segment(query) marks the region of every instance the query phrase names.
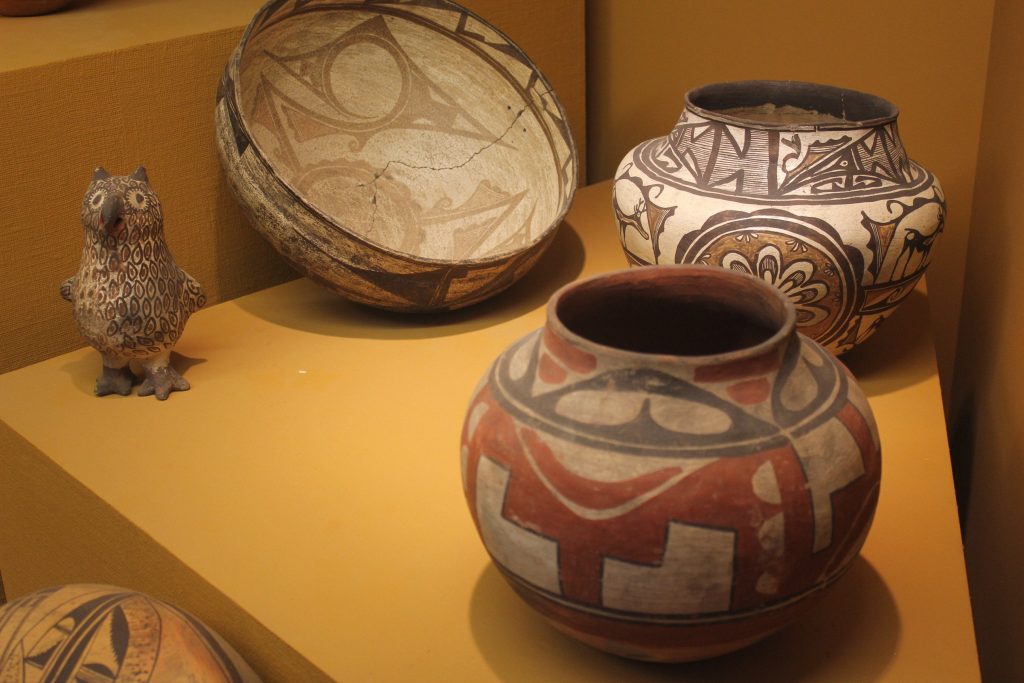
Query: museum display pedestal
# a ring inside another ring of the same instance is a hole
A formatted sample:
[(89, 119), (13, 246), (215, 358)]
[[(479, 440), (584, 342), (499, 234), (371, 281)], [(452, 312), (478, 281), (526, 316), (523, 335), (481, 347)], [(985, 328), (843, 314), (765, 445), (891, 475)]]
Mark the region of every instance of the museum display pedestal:
[(93, 349), (79, 350), (0, 376), (0, 569), (10, 598), (56, 582), (112, 583), (148, 592), (190, 610), (233, 643), (268, 683), (275, 681), (700, 681), (974, 681), (979, 675), (938, 382), (924, 291), (914, 293), (872, 339), (844, 358), (870, 398), (883, 443), (882, 492), (873, 529), (860, 557), (823, 603), (799, 623), (745, 651), (696, 664), (665, 666), (626, 661), (590, 649), (559, 634), (517, 598), (489, 562), (465, 506), (460, 478), (459, 441), (463, 415), (476, 381), (500, 350), (543, 323), (543, 305), (555, 288), (576, 277), (623, 267), (607, 182), (583, 188), (551, 249), (521, 283), (482, 305), (448, 314), (400, 316), (349, 304), (306, 280), (293, 281), (196, 313), (177, 348), (176, 364), (194, 388), (162, 402), (136, 396), (95, 398), (91, 390), (101, 362)]

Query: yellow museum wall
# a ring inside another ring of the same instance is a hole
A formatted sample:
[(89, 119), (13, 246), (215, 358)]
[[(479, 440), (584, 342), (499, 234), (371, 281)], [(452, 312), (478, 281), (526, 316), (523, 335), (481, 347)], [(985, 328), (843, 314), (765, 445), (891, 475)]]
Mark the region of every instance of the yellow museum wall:
[[(123, 176), (143, 162), (164, 209), (166, 239), (179, 264), (201, 281), (213, 303), (289, 279), (292, 273), (253, 230), (247, 229), (220, 173), (212, 131), (212, 112), (217, 81), (224, 62), (240, 36), (240, 30), (229, 29), (29, 68), (0, 72), (0, 143), (0, 270), (4, 278), (0, 300), (0, 373), (73, 349), (84, 344), (73, 325), (70, 306), (59, 297), (59, 284), (77, 270), (83, 239), (79, 216), (82, 198), (97, 164)], [(5, 24), (0, 19), (0, 42)]]
[(1024, 62), (1020, 36), (1024, 33), (1024, 4), (1017, 0), (996, 0), (971, 228), (950, 423), (954, 463), (960, 486), (961, 515), (965, 515), (965, 549), (982, 669), (988, 681), (1024, 681), (1024, 582), (1024, 543), (1022, 539), (1021, 504), (1024, 497), (1024, 396), (1020, 390), (1024, 374), (1022, 299), (1024, 295), (1024, 234), (1018, 202), (1024, 185), (1024, 131), (1019, 118), (1024, 106), (1024, 92), (1019, 85)]
[[(0, 374), (84, 345), (73, 324), (70, 308), (58, 295), (59, 284), (76, 271), (82, 244), (79, 210), (94, 167), (101, 164), (114, 174), (127, 174), (143, 162), (164, 207), (166, 239), (179, 264), (202, 282), (213, 304), (293, 278), (295, 274), (245, 222), (222, 176), (213, 136), (214, 99), (220, 73), (260, 0), (146, 0), (106, 0), (74, 3), (67, 11), (42, 17), (0, 18), (0, 274)], [(502, 29), (527, 52), (552, 83), (565, 108), (585, 165), (585, 117), (584, 0), (466, 0), (462, 3)]]
[(608, 179), (627, 150), (641, 141), (668, 133), (682, 109), (684, 92), (698, 85), (714, 81), (749, 79), (791, 79), (835, 84), (884, 96), (901, 107), (900, 129), (911, 156), (936, 173), (945, 188), (950, 211), (945, 233), (927, 277), (944, 396), (948, 397), (956, 341), (991, 22), (992, 0), (961, 2), (957, 0), (868, 0), (854, 5), (813, 0), (704, 2), (696, 0), (589, 0), (587, 22), (588, 45), (589, 181)]

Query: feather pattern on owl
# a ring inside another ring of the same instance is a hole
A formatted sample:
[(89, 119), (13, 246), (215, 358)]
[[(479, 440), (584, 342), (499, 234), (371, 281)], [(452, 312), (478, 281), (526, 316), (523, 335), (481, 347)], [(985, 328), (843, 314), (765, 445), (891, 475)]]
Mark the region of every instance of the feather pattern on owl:
[(161, 202), (151, 188), (144, 168), (140, 166), (131, 176), (110, 176), (102, 167), (97, 169), (83, 200), (81, 214), (85, 238), (79, 271), (61, 285), (61, 295), (73, 304), (76, 324), (88, 343), (99, 351), (104, 360), (104, 373), (97, 381), (96, 394), (129, 393), (132, 381), (127, 365), (130, 360), (138, 360), (146, 377), (139, 394), (155, 393), (162, 400), (173, 390), (186, 390), (189, 384), (169, 366), (170, 351), (179, 339), (190, 315), (205, 304), (206, 297), (200, 284), (177, 265), (165, 243)]

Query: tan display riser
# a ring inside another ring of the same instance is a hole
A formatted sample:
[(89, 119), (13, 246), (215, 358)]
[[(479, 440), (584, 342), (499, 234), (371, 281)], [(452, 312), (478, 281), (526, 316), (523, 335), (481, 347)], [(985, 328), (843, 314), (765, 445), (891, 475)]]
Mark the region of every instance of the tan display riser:
[(100, 359), (92, 350), (77, 351), (0, 377), (0, 563), (9, 597), (58, 582), (85, 581), (121, 584), (156, 594), (195, 613), (235, 644), (267, 681), (622, 682), (713, 681), (978, 681), (978, 667), (925, 293), (914, 293), (878, 334), (845, 359), (862, 384), (877, 418), (883, 446), (882, 491), (874, 526), (852, 571), (806, 619), (750, 649), (716, 660), (681, 666), (648, 665), (603, 655), (557, 633), (519, 601), (492, 566), (476, 534), (460, 488), (459, 440), (463, 411), (478, 379), (501, 349), (542, 323), (544, 301), (557, 286), (575, 277), (624, 266), (609, 205), (610, 183), (583, 188), (552, 250), (520, 284), (491, 301), (453, 314), (409, 318), (352, 305), (302, 279), (201, 311), (191, 321), (178, 350), (193, 389), (161, 403), (149, 398), (91, 396)]

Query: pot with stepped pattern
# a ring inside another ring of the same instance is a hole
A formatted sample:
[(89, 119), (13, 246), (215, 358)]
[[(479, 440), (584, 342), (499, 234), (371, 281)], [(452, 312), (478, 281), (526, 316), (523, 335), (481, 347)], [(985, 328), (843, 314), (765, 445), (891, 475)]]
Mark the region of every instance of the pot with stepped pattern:
[(697, 263), (725, 267), (757, 275), (784, 291), (796, 305), (800, 331), (839, 355), (868, 338), (914, 287), (928, 265), (934, 243), (944, 227), (945, 201), (936, 177), (907, 156), (897, 129), (898, 108), (880, 97), (836, 87), (789, 81), (744, 81), (709, 85), (687, 92), (685, 110), (669, 135), (642, 143), (627, 154), (616, 172), (613, 203), (622, 244), (630, 264)]
[(797, 618), (843, 576), (863, 544), (874, 513), (881, 479), (878, 433), (867, 400), (849, 372), (824, 348), (795, 331), (796, 309), (778, 290), (758, 279), (717, 267), (659, 266), (615, 272), (567, 285), (550, 299), (545, 327), (518, 341), (498, 357), (472, 398), (462, 430), (463, 488), (477, 529), (495, 564), (519, 595), (557, 628), (593, 646), (627, 657), (664, 661), (685, 661), (715, 656), (755, 642)]

